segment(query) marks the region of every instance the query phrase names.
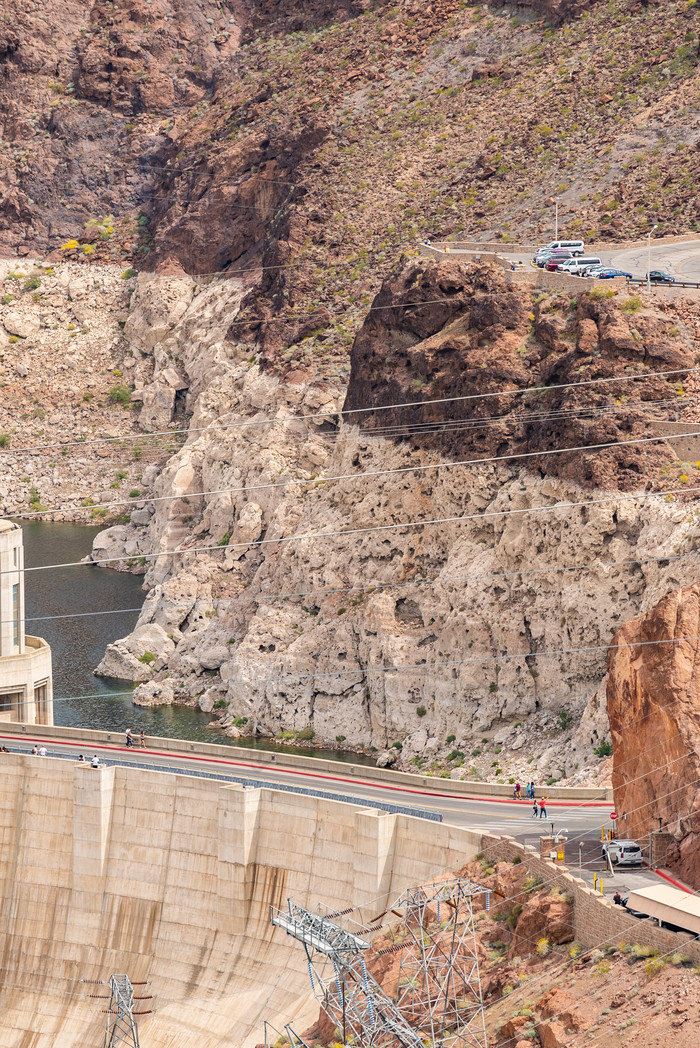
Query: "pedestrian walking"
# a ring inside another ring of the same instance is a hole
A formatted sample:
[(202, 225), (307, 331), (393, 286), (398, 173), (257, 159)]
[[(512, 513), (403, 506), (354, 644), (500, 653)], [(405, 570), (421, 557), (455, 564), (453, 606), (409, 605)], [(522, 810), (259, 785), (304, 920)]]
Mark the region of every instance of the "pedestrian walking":
[(85, 762), (85, 758), (83, 754), (80, 754), (77, 759), (78, 762)]
[(516, 799), (520, 799), (521, 793), (521, 786), (519, 782), (516, 782), (514, 787), (513, 796)]
[(47, 750), (45, 746), (41, 746), (38, 751), (40, 756), (45, 757), (47, 756)]
[(93, 769), (97, 769), (98, 768), (100, 764), (100, 760), (98, 756), (94, 755), (91, 762), (91, 765)]
[(139, 744), (142, 749), (146, 748), (146, 744), (145, 733), (143, 729), (141, 729), (139, 737)]
[(538, 815), (538, 806), (537, 802), (534, 798), (533, 800), (532, 817), (537, 819)]
[(546, 804), (547, 806), (547, 798), (542, 798), (539, 802), (540, 811), (539, 814), (540, 819), (547, 817)]
[(125, 731), (126, 741), (126, 747), (133, 747), (133, 741), (132, 730), (129, 726)]
[(31, 751), (32, 755), (38, 755), (38, 748), (37, 744), (34, 744)]

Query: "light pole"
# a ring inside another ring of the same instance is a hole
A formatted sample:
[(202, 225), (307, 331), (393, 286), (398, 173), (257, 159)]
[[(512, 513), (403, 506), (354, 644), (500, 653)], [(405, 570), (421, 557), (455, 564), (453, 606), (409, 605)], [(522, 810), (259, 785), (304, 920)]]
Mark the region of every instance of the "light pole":
[(558, 240), (558, 205), (559, 203), (558, 198), (555, 198), (555, 240)]
[(650, 291), (651, 282), (650, 278), (651, 264), (651, 238), (652, 234), (657, 227), (656, 223), (648, 233), (648, 257), (647, 280), (647, 290)]

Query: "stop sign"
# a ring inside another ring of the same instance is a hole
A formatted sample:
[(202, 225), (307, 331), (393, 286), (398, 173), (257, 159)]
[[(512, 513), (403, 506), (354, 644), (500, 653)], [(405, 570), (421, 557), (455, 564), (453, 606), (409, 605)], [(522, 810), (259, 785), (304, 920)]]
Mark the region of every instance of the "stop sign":
[(617, 819), (617, 813), (614, 811), (612, 811), (609, 816), (610, 819), (613, 820), (613, 821)]

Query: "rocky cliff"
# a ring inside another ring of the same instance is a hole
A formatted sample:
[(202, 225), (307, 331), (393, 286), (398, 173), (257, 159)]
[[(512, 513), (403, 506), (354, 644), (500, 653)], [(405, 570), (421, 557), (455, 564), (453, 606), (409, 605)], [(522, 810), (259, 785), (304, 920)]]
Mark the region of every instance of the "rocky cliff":
[(699, 863), (700, 847), (700, 791), (697, 784), (700, 777), (700, 675), (697, 668), (700, 657), (700, 583), (668, 593), (645, 614), (629, 622), (614, 636), (608, 662), (607, 704), (614, 749), (612, 778), (617, 812), (624, 817), (623, 832), (640, 838), (657, 831), (675, 842), (665, 860), (688, 884), (700, 889)]
[[(657, 423), (692, 417), (698, 385), (651, 374), (694, 365), (700, 324), (694, 304), (646, 301), (634, 295), (532, 293), (496, 268), (412, 262), (417, 240), (439, 233), (500, 239), (549, 238), (553, 195), (560, 197), (560, 228), (592, 240), (684, 231), (696, 220), (693, 183), (698, 142), (696, 12), (691, 4), (533, 0), (512, 6), (350, 0), (127, 3), (82, 5), (63, 0), (45, 12), (16, 7), (0, 41), (3, 184), (0, 215), (5, 250), (33, 262), (22, 282), (7, 274), (3, 317), (39, 329), (5, 333), (3, 367), (11, 379), (13, 413), (4, 421), (12, 448), (30, 426), (33, 444), (48, 436), (39, 506), (53, 495), (121, 518), (95, 545), (98, 559), (120, 556), (145, 576), (148, 597), (136, 633), (111, 648), (101, 670), (141, 681), (141, 701), (188, 700), (219, 711), (224, 727), (390, 750), (382, 759), (418, 762), (442, 774), (498, 775), (510, 749), (513, 773), (584, 774), (608, 729), (600, 689), (610, 633), (682, 582), (681, 570), (695, 554), (687, 490), (698, 485), (698, 470), (652, 438)], [(32, 374), (45, 357), (55, 411), (41, 427)], [(6, 511), (36, 499), (24, 460), (16, 459)], [(57, 274), (82, 268), (83, 322)], [(438, 408), (383, 411), (388, 403), (474, 397)], [(84, 456), (80, 447), (55, 448), (68, 425), (101, 452)], [(558, 390), (570, 382), (600, 382), (644, 371), (645, 380)], [(64, 371), (91, 367), (100, 375), (94, 390)], [(558, 455), (560, 448), (623, 442), (624, 446)], [(100, 328), (91, 310), (101, 294), (110, 323)], [(75, 476), (93, 489), (78, 500)], [(24, 286), (41, 265), (41, 287)]]
[[(196, 700), (204, 710), (223, 707), (223, 726), (386, 751), (450, 774), (489, 773), (496, 753), (524, 779), (530, 768), (553, 775), (585, 773), (608, 729), (597, 691), (612, 630), (674, 585), (696, 542), (686, 525), (692, 509), (653, 491), (680, 485), (681, 465), (665, 443), (546, 457), (555, 431), (558, 447), (650, 438), (656, 414), (678, 400), (677, 382), (654, 377), (599, 386), (586, 402), (565, 391), (517, 396), (517, 391), (584, 377), (623, 377), (631, 354), (652, 373), (664, 359), (689, 367), (693, 333), (659, 307), (637, 310), (632, 340), (622, 297), (546, 296), (510, 287), (499, 268), (413, 261), (396, 271), (379, 293), (353, 346), (351, 379), (344, 406), (334, 386), (280, 380), (264, 371), (247, 343), (230, 339), (245, 290), (228, 279), (198, 289), (188, 277), (139, 277), (125, 332), (137, 352), (153, 358), (165, 416), (148, 418), (159, 427), (170, 415), (174, 385), (181, 385), (191, 417), (189, 439), (155, 481), (155, 493), (173, 497), (145, 506), (128, 524), (104, 532), (95, 551), (99, 558), (161, 551), (147, 569), (148, 597), (135, 633), (109, 650), (100, 672), (143, 681), (139, 701)], [(410, 410), (408, 420), (377, 410), (385, 402), (438, 398), (451, 390), (474, 401)], [(492, 409), (482, 394), (501, 388), (513, 391)], [(179, 347), (178, 382), (166, 383)]]

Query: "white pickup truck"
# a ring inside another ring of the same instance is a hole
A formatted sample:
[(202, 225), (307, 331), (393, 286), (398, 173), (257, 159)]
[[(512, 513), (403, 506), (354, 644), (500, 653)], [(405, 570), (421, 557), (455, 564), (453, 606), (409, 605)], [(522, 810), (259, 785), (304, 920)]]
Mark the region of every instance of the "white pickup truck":
[(643, 861), (643, 856), (641, 848), (635, 841), (629, 840), (613, 840), (602, 843), (602, 854), (603, 858), (610, 857), (611, 862), (619, 866), (632, 866), (641, 865)]

